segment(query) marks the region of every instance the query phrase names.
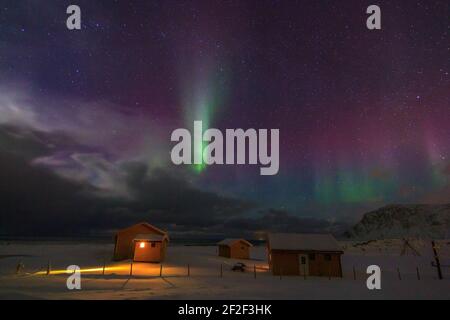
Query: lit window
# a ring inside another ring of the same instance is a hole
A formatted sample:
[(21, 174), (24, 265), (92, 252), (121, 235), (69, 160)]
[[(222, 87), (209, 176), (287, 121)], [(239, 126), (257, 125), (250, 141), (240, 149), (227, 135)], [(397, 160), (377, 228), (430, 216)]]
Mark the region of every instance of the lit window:
[(141, 242), (140, 244), (140, 248), (145, 248), (145, 242)]

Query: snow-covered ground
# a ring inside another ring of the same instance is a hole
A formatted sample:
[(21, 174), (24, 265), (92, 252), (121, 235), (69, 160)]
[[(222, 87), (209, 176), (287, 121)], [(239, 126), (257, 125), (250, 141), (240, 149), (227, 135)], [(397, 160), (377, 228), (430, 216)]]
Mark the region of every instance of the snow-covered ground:
[[(436, 268), (431, 266), (432, 254), (430, 245), (426, 242), (413, 242), (414, 247), (420, 251), (421, 256), (414, 256), (411, 252), (401, 255), (402, 241), (387, 240), (356, 246), (350, 242), (342, 243), (345, 253), (342, 258), (344, 279), (289, 277), (275, 277), (266, 270), (265, 247), (253, 247), (251, 260), (243, 261), (250, 267), (248, 272), (242, 273), (231, 272), (230, 267), (237, 261), (218, 257), (216, 247), (184, 246), (169, 246), (161, 278), (159, 264), (137, 263), (133, 265), (133, 276), (130, 278), (130, 262), (113, 263), (108, 259), (113, 251), (113, 246), (104, 244), (69, 243), (57, 242), (50, 243), (0, 242), (0, 299), (450, 299), (450, 268), (443, 267), (444, 280), (438, 280)], [(366, 267), (373, 264), (380, 265), (382, 272), (382, 289), (378, 291), (369, 291), (366, 286)], [(82, 269), (82, 290), (67, 290), (65, 268), (70, 265), (79, 265)], [(442, 264), (450, 266), (450, 250), (449, 241), (442, 241), (438, 244)], [(20, 261), (25, 267), (23, 274), (15, 275), (16, 267)], [(45, 275), (49, 259), (53, 275)], [(104, 261), (107, 261), (105, 275), (102, 270)], [(257, 268), (256, 279), (253, 272), (254, 264)], [(223, 276), (219, 276), (222, 264)], [(417, 267), (420, 274), (420, 281), (417, 276)], [(356, 280), (354, 280), (353, 268), (356, 272)], [(188, 278), (188, 264), (190, 268), (190, 275)]]

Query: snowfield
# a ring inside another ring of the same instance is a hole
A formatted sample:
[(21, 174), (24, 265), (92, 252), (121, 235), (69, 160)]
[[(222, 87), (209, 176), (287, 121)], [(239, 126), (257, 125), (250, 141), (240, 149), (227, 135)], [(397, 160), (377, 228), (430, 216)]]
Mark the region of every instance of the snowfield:
[[(308, 277), (279, 277), (271, 275), (267, 270), (265, 247), (256, 247), (252, 249), (252, 260), (241, 261), (250, 267), (247, 273), (231, 272), (231, 267), (237, 260), (218, 257), (216, 247), (208, 246), (169, 246), (160, 278), (160, 264), (133, 263), (133, 275), (130, 277), (130, 261), (116, 263), (110, 260), (114, 245), (58, 242), (46, 243), (14, 242), (0, 242), (0, 299), (450, 299), (450, 267), (443, 267), (444, 280), (438, 280), (436, 268), (431, 265), (433, 258), (431, 247), (427, 241), (411, 242), (421, 255), (417, 256), (407, 251), (401, 256), (403, 242), (399, 240), (385, 240), (354, 246), (355, 242), (340, 242), (345, 251), (342, 259), (344, 279)], [(381, 290), (367, 290), (365, 269), (372, 264), (380, 265), (382, 271)], [(70, 291), (66, 286), (67, 275), (64, 270), (70, 265), (79, 265), (82, 270), (82, 289)], [(439, 241), (438, 246), (442, 265), (450, 266), (450, 241)], [(24, 263), (24, 271), (17, 275), (16, 268), (19, 262)], [(52, 274), (46, 275), (47, 266), (50, 259)], [(106, 260), (105, 274), (103, 276), (103, 265)], [(419, 271), (420, 280), (418, 279), (417, 267)], [(356, 273), (355, 281), (353, 269)], [(221, 264), (223, 272), (221, 277)], [(256, 279), (254, 272), (256, 266)]]

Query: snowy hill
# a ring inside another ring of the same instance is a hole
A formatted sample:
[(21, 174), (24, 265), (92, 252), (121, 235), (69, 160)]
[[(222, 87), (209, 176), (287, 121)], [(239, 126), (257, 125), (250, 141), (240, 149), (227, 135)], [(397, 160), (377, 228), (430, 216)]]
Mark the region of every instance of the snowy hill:
[(357, 239), (367, 239), (412, 238), (433, 238), (440, 239), (450, 237), (450, 204), (444, 205), (389, 205), (365, 214), (361, 221), (345, 234), (347, 237)]

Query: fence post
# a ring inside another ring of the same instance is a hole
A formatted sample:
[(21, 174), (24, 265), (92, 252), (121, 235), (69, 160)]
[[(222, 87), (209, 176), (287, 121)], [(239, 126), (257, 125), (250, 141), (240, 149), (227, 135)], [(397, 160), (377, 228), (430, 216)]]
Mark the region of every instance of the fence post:
[(23, 261), (19, 261), (19, 263), (16, 268), (16, 274), (20, 274), (25, 267), (25, 265), (21, 262)]
[(130, 272), (129, 276), (131, 277), (133, 273), (133, 260), (131, 260), (130, 267)]
[(420, 276), (419, 267), (416, 267), (417, 277), (418, 280), (420, 280)]
[(105, 273), (106, 265), (106, 260), (105, 257), (103, 263), (104, 261), (103, 265), (102, 274), (104, 277)]
[(435, 241), (434, 240), (431, 242), (434, 256), (436, 262), (436, 266), (438, 271), (438, 277), (441, 281), (443, 278), (443, 277), (441, 269), (440, 261), (438, 253), (437, 253)]
[(17, 266), (16, 269), (16, 273), (17, 275), (20, 274), (24, 266), (22, 262), (23, 261), (20, 261)]
[(402, 280), (401, 276), (400, 269), (401, 268), (397, 267), (398, 276), (399, 280)]
[(51, 262), (52, 261), (48, 260), (47, 269), (46, 275), (50, 275), (51, 271)]
[(163, 271), (163, 265), (161, 262), (160, 267), (160, 277), (162, 277)]

